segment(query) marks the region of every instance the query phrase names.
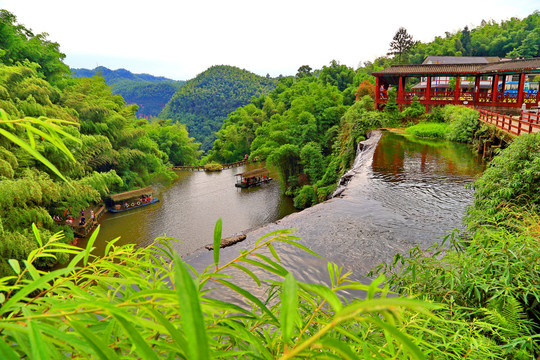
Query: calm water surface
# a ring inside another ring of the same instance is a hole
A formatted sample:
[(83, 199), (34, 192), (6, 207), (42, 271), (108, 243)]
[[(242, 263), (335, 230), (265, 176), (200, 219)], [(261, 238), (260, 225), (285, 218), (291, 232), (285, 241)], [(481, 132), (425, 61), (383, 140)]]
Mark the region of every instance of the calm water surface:
[[(152, 242), (155, 237), (166, 235), (182, 241), (174, 246), (182, 257), (212, 242), (215, 223), (221, 217), (223, 221), (223, 236), (228, 236), (275, 221), (295, 211), (291, 199), (280, 195), (279, 181), (275, 180), (262, 186), (248, 189), (235, 188), (235, 174), (247, 170), (244, 166), (219, 172), (178, 172), (179, 177), (172, 185), (159, 188), (156, 196), (160, 199), (158, 203), (134, 210), (116, 214), (106, 213), (97, 242), (98, 253), (103, 251), (106, 242), (120, 236), (119, 244), (136, 243), (143, 246)], [(249, 169), (261, 167), (257, 164), (250, 164)], [(270, 174), (275, 178), (278, 174)]]

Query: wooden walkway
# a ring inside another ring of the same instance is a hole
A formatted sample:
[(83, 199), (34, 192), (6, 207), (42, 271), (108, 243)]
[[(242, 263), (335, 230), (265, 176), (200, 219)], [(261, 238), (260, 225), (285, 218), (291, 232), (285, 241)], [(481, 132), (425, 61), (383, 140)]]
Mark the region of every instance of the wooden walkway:
[(482, 109), (478, 109), (480, 113), (480, 121), (493, 125), (511, 134), (518, 136), (524, 134), (534, 133), (540, 131), (540, 116), (539, 112), (529, 111), (522, 111), (519, 117), (515, 116), (501, 114), (491, 111)]
[[(172, 170), (179, 171), (206, 171), (205, 166), (173, 166)], [(235, 163), (222, 164), (222, 170), (236, 167), (244, 165), (251, 163), (256, 161), (248, 160), (241, 160), (243, 161), (233, 162)]]

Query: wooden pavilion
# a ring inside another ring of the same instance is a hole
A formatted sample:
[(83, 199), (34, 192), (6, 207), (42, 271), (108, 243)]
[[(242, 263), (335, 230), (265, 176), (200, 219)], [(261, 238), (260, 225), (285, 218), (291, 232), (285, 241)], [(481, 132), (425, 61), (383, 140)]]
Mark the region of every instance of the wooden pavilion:
[[(377, 109), (383, 109), (388, 97), (387, 92), (390, 87), (397, 90), (397, 102), (399, 106), (410, 104), (415, 95), (421, 103), (425, 105), (427, 110), (433, 106), (451, 104), (462, 104), (472, 106), (481, 106), (493, 111), (508, 112), (516, 112), (522, 109), (537, 106), (540, 100), (540, 92), (538, 88), (538, 82), (533, 82), (534, 77), (540, 75), (540, 58), (510, 60), (504, 59), (494, 62), (485, 58), (485, 61), (439, 64), (428, 63), (411, 65), (394, 65), (389, 68), (373, 73), (376, 79), (375, 105)], [(419, 86), (410, 90), (406, 90), (407, 80), (413, 78), (425, 81), (425, 86)], [(437, 78), (453, 78), (453, 86), (438, 86)], [(461, 86), (466, 80), (468, 87)], [(516, 85), (512, 88), (507, 85), (511, 83)]]

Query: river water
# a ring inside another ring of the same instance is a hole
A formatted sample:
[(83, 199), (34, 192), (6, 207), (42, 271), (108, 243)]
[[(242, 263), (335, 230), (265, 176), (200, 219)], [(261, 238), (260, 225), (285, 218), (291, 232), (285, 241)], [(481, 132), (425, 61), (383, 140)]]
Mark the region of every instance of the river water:
[[(464, 145), (441, 141), (415, 139), (386, 131), (379, 142), (380, 132), (367, 140), (364, 151), (358, 156), (354, 167), (351, 171), (354, 175), (340, 196), (249, 232), (246, 241), (230, 248), (222, 249), (221, 255), (222, 263), (237, 256), (241, 248), (249, 249), (259, 237), (278, 229), (297, 229), (293, 234), (302, 238), (297, 241), (322, 256), (318, 258), (287, 244), (279, 244), (275, 246), (285, 267), (291, 271), (298, 280), (314, 283), (328, 283), (327, 262), (333, 262), (353, 273), (352, 279), (367, 282), (362, 276), (383, 262), (391, 262), (396, 253), (405, 253), (419, 243), (424, 248), (441, 241), (455, 228), (461, 228), (461, 220), (466, 208), (472, 201), (472, 190), (469, 186), (484, 169), (483, 162)], [(201, 251), (187, 258), (189, 262), (199, 269), (213, 262), (209, 251)], [(243, 286), (254, 286), (248, 277), (238, 281)]]
[(223, 232), (224, 238), (272, 222), (296, 211), (290, 198), (281, 195), (277, 174), (270, 173), (274, 180), (259, 187), (245, 189), (235, 188), (235, 174), (263, 166), (264, 164), (253, 163), (248, 165), (216, 172), (177, 172), (178, 176), (174, 183), (167, 186), (158, 187), (155, 195), (161, 202), (134, 210), (116, 214), (108, 213), (104, 216), (96, 243), (97, 253), (101, 255), (107, 241), (121, 236), (118, 244), (136, 243), (142, 246), (150, 244), (156, 237), (165, 235), (180, 240), (175, 245), (177, 252), (183, 257), (208, 244), (212, 244), (215, 223), (221, 216), (223, 223)]
[[(221, 262), (237, 257), (241, 249), (250, 249), (258, 238), (272, 231), (283, 229), (297, 229), (293, 234), (300, 237), (299, 242), (323, 257), (319, 258), (286, 244), (278, 244), (276, 248), (284, 265), (301, 281), (328, 283), (327, 262), (331, 261), (354, 273), (352, 279), (363, 281), (362, 276), (375, 266), (392, 260), (396, 253), (404, 253), (418, 244), (425, 248), (441, 240), (455, 228), (461, 228), (461, 220), (466, 208), (472, 201), (472, 190), (469, 186), (484, 169), (483, 162), (464, 145), (442, 141), (417, 139), (390, 132), (377, 133), (368, 140), (350, 172), (351, 180), (340, 196), (295, 214), (290, 199), (280, 195), (279, 183), (275, 181), (266, 186), (247, 190), (234, 188), (235, 174), (245, 168), (228, 169), (219, 173), (183, 172), (173, 185), (159, 189), (160, 203), (125, 213), (106, 215), (97, 245), (122, 235), (121, 243), (149, 244), (156, 236), (166, 235), (182, 240), (174, 246), (181, 256), (199, 270), (212, 263), (212, 253), (202, 247), (212, 242), (214, 224), (220, 216), (223, 220), (223, 237), (244, 231), (248, 238), (242, 243), (221, 250)], [(249, 279), (239, 279), (238, 284), (249, 288), (254, 283)]]

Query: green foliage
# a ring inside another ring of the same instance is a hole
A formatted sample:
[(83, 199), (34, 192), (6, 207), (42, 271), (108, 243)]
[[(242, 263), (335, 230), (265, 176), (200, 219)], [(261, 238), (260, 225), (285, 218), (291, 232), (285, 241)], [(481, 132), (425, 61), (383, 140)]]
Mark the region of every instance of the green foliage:
[[(390, 285), (402, 295), (418, 294), (422, 300), (440, 302), (445, 305), (445, 310), (437, 313), (449, 320), (445, 327), (434, 329), (442, 338), (446, 336), (453, 339), (464, 338), (458, 343), (449, 342), (446, 346), (447, 358), (461, 358), (459, 352), (461, 348), (472, 345), (471, 350), (474, 355), (486, 358), (488, 353), (494, 358), (517, 359), (533, 358), (539, 351), (537, 328), (540, 316), (537, 304), (540, 296), (537, 280), (540, 273), (537, 248), (540, 222), (537, 214), (524, 211), (520, 217), (513, 216), (504, 222), (496, 222), (494, 218), (489, 219), (493, 226), (482, 226), (468, 241), (453, 237), (446, 239), (447, 244), (437, 245), (425, 250), (415, 248), (410, 251), (409, 256), (396, 255), (393, 265), (379, 267), (376, 272), (388, 275)], [(476, 345), (462, 343), (472, 335), (485, 339)], [(467, 322), (471, 325), (465, 329), (454, 320)]]
[(46, 79), (53, 83), (58, 83), (64, 75), (69, 72), (69, 67), (62, 62), (66, 55), (60, 52), (58, 43), (47, 40), (47, 34), (45, 33), (35, 35), (32, 31), (17, 23), (16, 16), (4, 9), (0, 9), (0, 63), (8, 65), (13, 65), (19, 63), (31, 62), (40, 65), (35, 67), (36, 71)]
[(467, 107), (451, 105), (446, 105), (442, 111), (444, 120), (449, 124), (447, 135), (447, 140), (458, 142), (472, 142), (475, 133), (479, 127), (479, 116), (478, 111)]
[(315, 183), (320, 180), (324, 173), (324, 158), (321, 152), (321, 148), (317, 143), (313, 142), (309, 142), (301, 149), (300, 156), (304, 171), (308, 176), (311, 183)]
[(540, 133), (519, 136), (493, 159), (484, 173), (474, 184), (475, 192), (473, 205), (469, 207), (467, 220), (470, 227), (476, 227), (491, 219), (500, 221), (518, 209), (525, 207), (538, 214), (540, 206)]
[[(167, 357), (198, 359), (242, 357), (271, 359), (316, 358), (357, 358), (360, 353), (363, 357), (417, 359), (424, 359), (426, 353), (442, 356), (435, 345), (440, 343), (428, 328), (436, 324), (443, 324), (444, 320), (431, 314), (439, 306), (407, 298), (387, 297), (388, 288), (380, 286), (385, 279), (381, 278), (368, 285), (348, 280), (350, 274), (330, 263), (328, 267), (331, 286), (299, 282), (284, 268), (274, 246), (275, 242), (283, 242), (310, 251), (295, 242), (288, 230), (281, 230), (259, 239), (254, 247), (225, 264), (219, 262), (219, 246), (217, 250), (216, 264), (198, 274), (175, 255), (168, 238), (159, 238), (147, 248), (135, 248), (131, 245), (117, 246), (111, 242), (102, 258), (94, 258), (90, 252), (97, 233), (92, 236), (86, 249), (61, 244), (59, 233), (45, 241), (23, 261), (9, 261), (13, 276), (3, 278), (0, 287), (2, 298), (0, 325), (2, 350), (7, 358), (35, 357), (38, 351), (41, 356), (57, 357), (67, 353), (77, 357), (92, 358), (140, 357), (149, 359)], [(74, 257), (66, 267), (48, 273), (35, 269), (36, 262), (56, 252), (70, 253)], [(253, 286), (269, 287), (261, 299), (240, 286), (229, 274), (231, 270), (239, 271), (253, 280)], [(339, 294), (346, 290), (367, 291), (366, 300), (345, 301)], [(223, 291), (231, 292), (244, 301), (236, 304), (218, 300)], [(268, 286), (257, 274), (274, 277)], [(262, 253), (262, 249), (270, 249), (271, 258)]]
[(202, 143), (202, 149), (206, 151), (211, 149), (215, 139), (214, 133), (218, 131), (226, 119), (227, 115), (239, 107), (248, 104), (252, 97), (258, 97), (271, 91), (276, 85), (276, 80), (256, 75), (245, 70), (230, 66), (214, 66), (185, 83), (171, 99), (160, 114), (160, 118), (169, 118), (186, 125), (189, 132), (196, 140)]
[(406, 121), (416, 119), (418, 119), (423, 116), (426, 112), (425, 106), (421, 105), (417, 97), (415, 96), (414, 96), (411, 102), (410, 106), (409, 106), (402, 111), (401, 110), (400, 116)]
[(523, 19), (513, 17), (498, 23), (493, 20), (483, 22), (478, 26), (469, 30), (468, 27), (456, 32), (446, 32), (444, 37), (438, 36), (430, 43), (418, 43), (409, 53), (411, 63), (420, 64), (428, 55), (435, 56), (481, 56), (516, 57), (520, 56), (528, 58), (540, 57), (540, 14), (538, 10)]
[(304, 185), (300, 190), (294, 198), (294, 206), (298, 209), (304, 209), (313, 205), (319, 202), (316, 190), (313, 186), (309, 185)]
[(431, 138), (446, 139), (448, 131), (449, 125), (445, 123), (432, 123), (426, 122), (424, 123), (420, 123), (413, 126), (407, 128), (406, 132), (412, 135), (419, 137)]

